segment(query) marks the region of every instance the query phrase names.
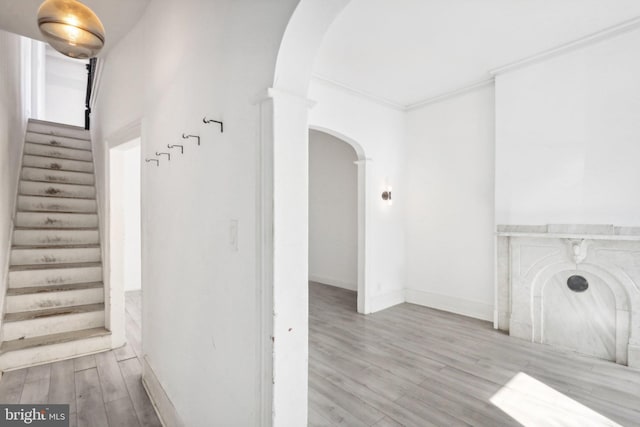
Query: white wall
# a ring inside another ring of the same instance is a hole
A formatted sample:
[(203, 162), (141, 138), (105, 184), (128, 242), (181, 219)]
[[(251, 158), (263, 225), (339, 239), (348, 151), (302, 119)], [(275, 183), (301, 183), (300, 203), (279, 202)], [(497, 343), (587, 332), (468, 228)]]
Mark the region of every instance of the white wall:
[(640, 169), (638, 165), (640, 153), (640, 56), (636, 54), (640, 41), (640, 30), (635, 30), (581, 49), (496, 76), (496, 220), (502, 224), (544, 224), (551, 223), (640, 225)]
[(87, 80), (86, 60), (78, 60), (66, 57), (47, 46), (45, 72), (46, 96), (44, 120), (84, 127), (85, 103)]
[[(142, 169), (143, 343), (145, 361), (155, 374), (185, 426), (212, 425), (238, 426), (259, 425), (263, 414), (271, 415), (271, 400), (264, 402), (262, 390), (272, 388), (271, 376), (262, 378), (263, 343), (271, 343), (271, 331), (263, 327), (263, 319), (274, 312), (263, 313), (257, 237), (259, 233), (258, 167), (260, 156), (260, 111), (255, 99), (272, 83), (277, 49), (295, 1), (179, 1), (151, 1), (140, 23), (106, 56), (96, 105), (93, 135), (98, 145), (95, 154), (100, 176), (101, 206), (106, 206), (107, 173), (106, 141), (116, 140), (132, 122), (142, 121), (142, 158), (154, 157), (155, 151), (166, 151), (167, 144), (185, 143), (185, 155), (174, 154), (170, 163), (164, 160), (160, 167), (145, 162)], [(201, 146), (181, 139), (182, 132), (201, 134)], [(203, 116), (225, 121), (224, 135), (217, 125), (203, 125)], [(306, 338), (304, 327), (289, 334)]]
[(10, 241), (15, 204), (19, 169), (21, 162), (20, 156), (22, 151), (26, 121), (25, 111), (26, 103), (26, 86), (23, 82), (22, 73), (23, 72), (21, 51), (22, 37), (0, 30), (0, 281), (0, 307), (3, 307), (10, 247)]
[[(405, 120), (403, 112), (375, 102), (344, 90), (322, 80), (312, 79), (308, 97), (316, 103), (309, 113), (309, 124), (312, 128), (327, 131), (355, 145), (360, 159), (367, 159), (368, 181), (366, 190), (367, 204), (367, 241), (366, 246), (367, 270), (365, 274), (369, 312), (374, 312), (404, 301), (404, 288), (406, 284), (406, 264), (404, 216), (409, 193), (404, 185), (405, 145)], [(393, 205), (389, 206), (380, 196), (388, 184), (393, 187)]]
[(358, 200), (356, 154), (353, 148), (345, 142), (325, 133), (311, 130), (309, 134), (309, 280), (357, 291), (357, 256), (358, 252), (357, 205)]
[(407, 113), (407, 194), (407, 256), (408, 262), (407, 301), (488, 320), (493, 316), (494, 222), (494, 87), (489, 85), (484, 87), (431, 104)]

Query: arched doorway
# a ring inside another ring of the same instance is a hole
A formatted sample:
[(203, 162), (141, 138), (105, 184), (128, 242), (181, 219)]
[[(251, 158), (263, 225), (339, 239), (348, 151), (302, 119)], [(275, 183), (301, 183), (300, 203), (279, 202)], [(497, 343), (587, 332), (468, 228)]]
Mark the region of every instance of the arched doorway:
[[(315, 58), (323, 38), (330, 25), (350, 0), (301, 0), (287, 26), (278, 55), (273, 87), (268, 91), (267, 97), (260, 105), (262, 124), (262, 147), (261, 182), (262, 216), (266, 220), (261, 237), (262, 257), (265, 261), (262, 271), (264, 287), (273, 292), (262, 297), (265, 327), (273, 331), (272, 340), (264, 345), (263, 383), (264, 419), (269, 409), (273, 425), (305, 425), (307, 420), (308, 346), (308, 288), (306, 284), (308, 276), (308, 109), (313, 103), (306, 98)], [(361, 171), (366, 171), (366, 162)]]
[[(371, 276), (368, 274), (367, 261), (371, 258), (367, 256), (367, 249), (370, 245), (366, 244), (370, 241), (368, 222), (368, 207), (370, 193), (366, 190), (371, 180), (369, 176), (370, 168), (367, 167), (370, 160), (366, 156), (363, 147), (358, 142), (351, 138), (333, 130), (311, 124), (309, 127), (310, 131), (326, 135), (339, 141), (352, 148), (355, 153), (354, 162), (357, 168), (356, 173), (356, 212), (355, 216), (356, 226), (356, 236), (355, 240), (356, 248), (356, 272), (355, 289), (357, 292), (357, 312), (365, 314), (370, 312), (369, 304), (367, 298), (368, 283), (366, 279)], [(310, 266), (310, 279), (314, 279), (314, 272), (312, 266)], [(311, 211), (309, 217), (313, 217)]]
[(353, 307), (360, 312), (364, 312), (365, 275), (364, 268), (359, 268), (365, 261), (364, 240), (366, 207), (364, 188), (365, 176), (359, 176), (358, 170), (362, 167), (363, 156), (361, 147), (357, 144), (353, 145), (342, 138), (311, 128), (309, 132), (309, 281), (353, 291), (358, 295), (360, 304)]

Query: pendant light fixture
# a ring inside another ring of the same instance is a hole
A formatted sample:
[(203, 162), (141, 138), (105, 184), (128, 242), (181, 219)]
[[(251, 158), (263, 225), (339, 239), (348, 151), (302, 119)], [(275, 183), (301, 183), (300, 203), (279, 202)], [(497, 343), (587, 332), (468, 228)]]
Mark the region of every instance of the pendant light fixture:
[(40, 31), (51, 46), (60, 53), (73, 58), (84, 59), (95, 57), (104, 45), (105, 39), (105, 30), (100, 20), (92, 10), (77, 0), (46, 0), (39, 8), (37, 17)]

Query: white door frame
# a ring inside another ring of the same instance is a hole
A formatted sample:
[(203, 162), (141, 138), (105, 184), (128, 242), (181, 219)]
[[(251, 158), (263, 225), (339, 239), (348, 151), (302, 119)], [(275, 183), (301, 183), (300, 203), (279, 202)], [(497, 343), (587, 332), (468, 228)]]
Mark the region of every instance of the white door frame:
[(103, 272), (105, 288), (105, 301), (106, 325), (112, 334), (112, 348), (123, 346), (126, 342), (125, 304), (124, 285), (122, 281), (112, 280), (112, 272), (115, 267), (114, 250), (118, 249), (112, 245), (113, 215), (111, 200), (112, 161), (113, 149), (119, 148), (124, 144), (137, 138), (141, 138), (141, 120), (137, 120), (122, 128), (106, 139), (104, 146), (104, 160), (105, 166), (104, 181), (105, 193), (103, 201), (104, 205), (102, 212), (104, 218), (102, 222), (103, 228), (101, 235), (101, 240), (103, 255)]

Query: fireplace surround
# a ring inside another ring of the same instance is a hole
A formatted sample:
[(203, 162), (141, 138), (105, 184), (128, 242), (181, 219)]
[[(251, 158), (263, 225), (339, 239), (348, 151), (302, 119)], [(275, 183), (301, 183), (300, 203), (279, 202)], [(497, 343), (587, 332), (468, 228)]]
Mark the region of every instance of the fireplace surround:
[(640, 227), (616, 227), (612, 225), (552, 225), (539, 226), (523, 225), (500, 225), (497, 229), (497, 269), (495, 326), (515, 337), (550, 345), (640, 369)]

